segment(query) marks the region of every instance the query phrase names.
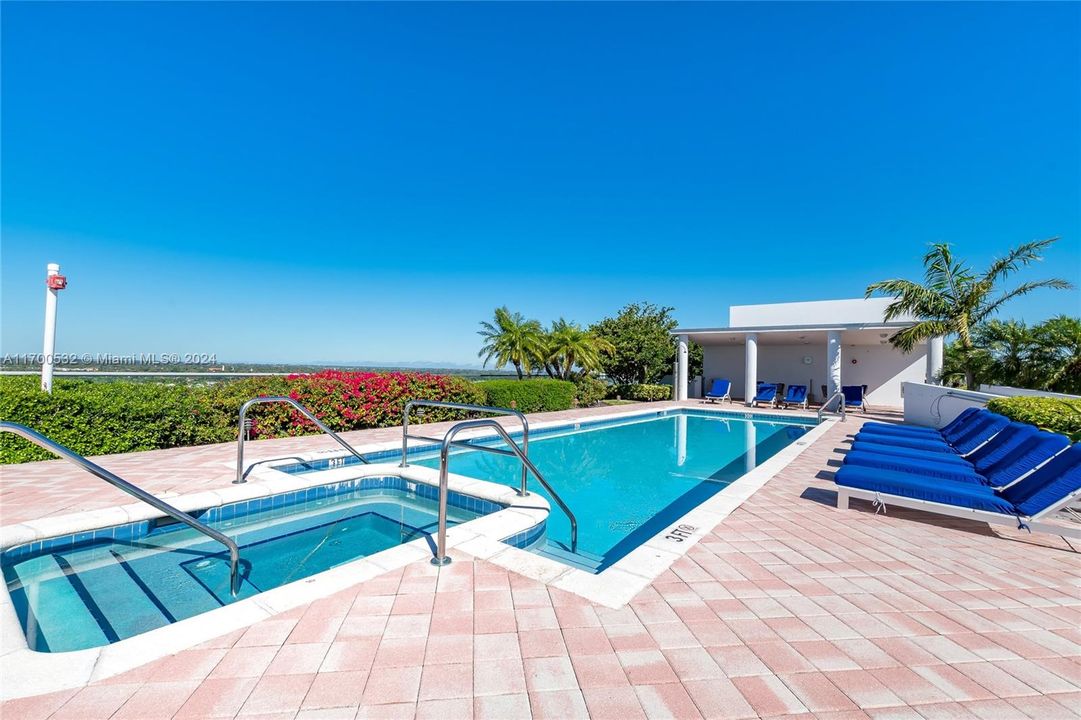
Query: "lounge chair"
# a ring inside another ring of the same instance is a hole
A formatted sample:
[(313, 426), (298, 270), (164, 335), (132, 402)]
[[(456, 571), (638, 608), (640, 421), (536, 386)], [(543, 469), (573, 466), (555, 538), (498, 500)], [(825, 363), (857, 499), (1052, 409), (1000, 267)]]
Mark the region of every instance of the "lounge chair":
[(805, 385), (789, 385), (782, 402), (782, 407), (786, 409), (790, 405), (794, 405), (799, 406), (803, 409), (807, 409), (808, 405), (808, 387)]
[(940, 437), (956, 431), (972, 420), (974, 416), (981, 412), (982, 407), (970, 406), (964, 410), (949, 423), (940, 429), (923, 426), (886, 423), (875, 421), (866, 422), (860, 427), (860, 432), (878, 432), (906, 436), (929, 437)]
[(1013, 423), (994, 438), (969, 456), (969, 461), (954, 455), (928, 454), (921, 458), (884, 454), (871, 451), (852, 451), (845, 456), (844, 466), (867, 467), (953, 481), (969, 483), (1000, 489), (1008, 487), (1019, 481), (1028, 473), (1053, 457), (1070, 445), (1069, 439), (1062, 435), (1041, 431), (1033, 426), (1020, 423)]
[(1081, 539), (1081, 526), (1046, 525), (1041, 520), (1073, 502), (1081, 492), (1081, 444), (1074, 444), (1008, 488), (999, 491), (985, 485), (963, 482), (948, 482), (936, 477), (851, 465), (844, 466), (836, 473), (838, 509), (847, 509), (850, 497), (869, 499), (883, 512), (887, 505), (901, 506), (937, 514), (1007, 525), (1015, 525), (1019, 528)]
[(710, 390), (704, 395), (705, 399), (712, 403), (718, 401), (727, 400), (730, 404), (732, 401), (730, 393), (731, 389), (731, 381), (726, 379), (714, 379)]
[(777, 402), (778, 388), (776, 384), (768, 383), (758, 383), (756, 394), (751, 403), (752, 407), (758, 407), (759, 403), (768, 404), (772, 407), (777, 407)]
[(956, 432), (937, 438), (913, 438), (858, 432), (852, 445), (852, 449), (875, 449), (865, 447), (866, 443), (877, 446), (902, 447), (934, 453), (948, 453), (967, 455), (989, 440), (1009, 424), (1009, 418), (985, 410)]
[(858, 409), (865, 413), (867, 409), (864, 398), (865, 392), (865, 386), (858, 386), (842, 386), (841, 391), (844, 397), (844, 404), (846, 409)]

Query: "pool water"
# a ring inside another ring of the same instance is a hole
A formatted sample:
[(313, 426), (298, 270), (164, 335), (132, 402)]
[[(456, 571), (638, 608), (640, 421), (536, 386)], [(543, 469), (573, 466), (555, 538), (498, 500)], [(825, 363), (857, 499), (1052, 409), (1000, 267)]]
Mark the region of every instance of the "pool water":
[[(3, 574), (31, 649), (49, 652), (69, 651), (100, 646), (181, 620), (429, 534), (436, 527), (437, 505), (432, 499), (419, 496), (398, 478), (374, 479), (384, 487), (371, 488), (372, 478), (337, 490), (321, 488), (258, 500), (256, 506), (215, 508), (202, 516), (203, 521), (235, 539), (240, 548), (242, 580), (237, 598), (231, 597), (228, 552), (220, 545), (182, 524), (143, 523), (113, 528), (108, 538), (101, 532), (40, 548), (24, 546), (3, 553)], [(448, 525), (476, 518), (480, 512), (459, 506), (466, 505), (487, 513), (499, 507), (476, 507), (482, 502), (454, 495), (448, 509)]]
[[(531, 475), (528, 487), (553, 503), (545, 534), (529, 549), (591, 572), (599, 572), (657, 534), (697, 506), (813, 428), (814, 421), (781, 418), (750, 420), (746, 414), (728, 415), (689, 410), (619, 422), (609, 422), (552, 433), (531, 433), (528, 456), (575, 515), (579, 526), (577, 553), (570, 552), (570, 522)], [(520, 485), (521, 462), (516, 458), (465, 449), (452, 453), (449, 463), (450, 472), (514, 486)], [(436, 456), (419, 456), (415, 463), (438, 469), (439, 461)]]

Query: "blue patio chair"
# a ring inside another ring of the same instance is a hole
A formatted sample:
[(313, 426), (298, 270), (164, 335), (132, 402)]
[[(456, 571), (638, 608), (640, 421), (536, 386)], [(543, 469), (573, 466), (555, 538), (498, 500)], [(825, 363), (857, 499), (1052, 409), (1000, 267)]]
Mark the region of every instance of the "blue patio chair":
[(731, 381), (726, 379), (714, 379), (711, 388), (704, 396), (706, 400), (712, 403), (718, 401), (727, 400), (730, 404), (732, 401), (730, 393), (731, 389)]
[(865, 387), (860, 385), (854, 385), (852, 386), (842, 386), (841, 391), (844, 397), (844, 404), (846, 409), (858, 409), (866, 413), (866, 404), (864, 399), (865, 391)]
[(932, 478), (983, 485), (999, 489), (1006, 488), (1019, 481), (1028, 473), (1050, 459), (1070, 445), (1069, 439), (1062, 435), (1041, 431), (1033, 426), (1020, 423), (1014, 423), (964, 460), (957, 455), (927, 454), (922, 458), (885, 454), (869, 451), (853, 451), (845, 455), (844, 466), (858, 466), (912, 474)]
[(805, 385), (789, 385), (782, 402), (782, 407), (786, 409), (790, 405), (795, 405), (807, 410), (808, 405), (808, 387)]
[(964, 410), (949, 423), (940, 429), (922, 426), (887, 423), (872, 421), (865, 422), (860, 428), (860, 432), (881, 433), (892, 435), (938, 438), (954, 432), (973, 420), (975, 416), (982, 411), (982, 407), (970, 406)]
[(1081, 539), (1081, 526), (1048, 525), (1040, 521), (1073, 502), (1081, 492), (1081, 444), (1074, 444), (1037, 468), (1019, 481), (1000, 491), (986, 485), (964, 482), (947, 482), (933, 476), (852, 465), (841, 466), (836, 475), (838, 509), (847, 509), (850, 497), (871, 500), (879, 511), (884, 511), (889, 504), (954, 517), (966, 518), (996, 524), (1015, 525), (1019, 528)]
[(756, 394), (751, 403), (752, 407), (758, 407), (759, 404), (767, 404), (775, 408), (777, 404), (778, 388), (776, 384), (770, 383), (758, 383)]
[(964, 455), (971, 453), (1009, 425), (1009, 418), (984, 410), (972, 421), (956, 432), (939, 438), (922, 438), (891, 436), (858, 432), (852, 445), (853, 449), (870, 449), (866, 445), (910, 448), (931, 453), (950, 453)]

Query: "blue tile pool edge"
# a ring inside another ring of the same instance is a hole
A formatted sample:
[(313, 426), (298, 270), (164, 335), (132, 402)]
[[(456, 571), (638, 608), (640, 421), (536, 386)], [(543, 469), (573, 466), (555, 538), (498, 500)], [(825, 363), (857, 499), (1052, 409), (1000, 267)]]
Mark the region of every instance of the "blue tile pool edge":
[[(283, 508), (309, 501), (327, 498), (358, 490), (362, 492), (391, 490), (438, 502), (439, 491), (437, 487), (395, 476), (382, 476), (351, 479), (187, 512), (192, 516), (206, 523), (222, 522), (267, 510)], [(4, 548), (0, 554), (0, 563), (8, 565), (33, 556), (71, 549), (75, 546), (98, 541), (110, 540), (129, 541), (140, 539), (157, 530), (161, 533), (187, 529), (183, 522), (172, 525), (159, 525), (159, 518), (120, 524), (97, 529), (66, 534)], [(492, 501), (449, 490), (447, 499), (448, 505), (484, 515), (499, 511), (507, 507)]]

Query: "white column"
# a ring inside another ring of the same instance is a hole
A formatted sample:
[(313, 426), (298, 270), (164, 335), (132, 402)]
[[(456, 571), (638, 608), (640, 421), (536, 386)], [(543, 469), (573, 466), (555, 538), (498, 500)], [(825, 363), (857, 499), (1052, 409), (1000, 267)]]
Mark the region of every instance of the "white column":
[(756, 455), (757, 428), (753, 421), (744, 421), (745, 443), (746, 450), (745, 455), (745, 472), (749, 472), (755, 468), (757, 464)]
[(840, 391), (841, 383), (841, 368), (842, 360), (841, 331), (832, 330), (828, 331), (827, 344), (827, 367), (829, 391), (830, 396)]
[(748, 407), (757, 393), (757, 333), (747, 333), (745, 337), (745, 389), (744, 393), (745, 403)]
[[(47, 393), (51, 393), (53, 382), (53, 357), (55, 353), (55, 333), (58, 290), (47, 287), (45, 302), (44, 337), (43, 342), (43, 358), (41, 374), (41, 389)], [(61, 267), (55, 263), (48, 263), (47, 268), (47, 277), (58, 275)]]
[(688, 335), (679, 335), (678, 338), (676, 383), (676, 400), (688, 400), (688, 385), (689, 381), (688, 372)]
[(936, 336), (931, 338), (928, 345), (927, 358), (926, 383), (931, 384), (941, 384), (940, 376), (943, 368), (944, 356), (944, 337), (940, 336)]

